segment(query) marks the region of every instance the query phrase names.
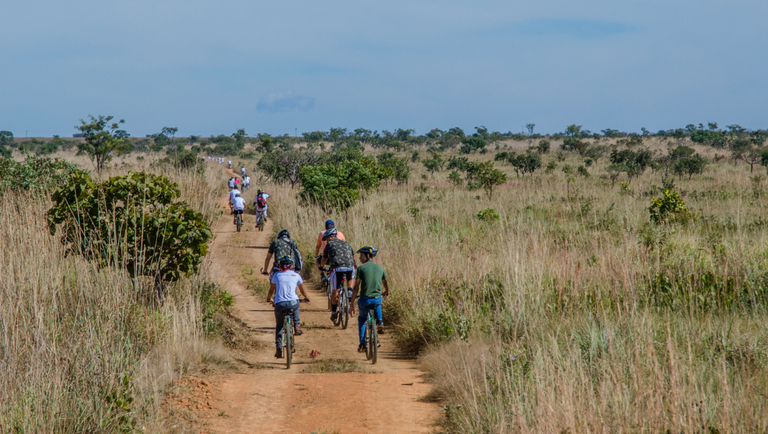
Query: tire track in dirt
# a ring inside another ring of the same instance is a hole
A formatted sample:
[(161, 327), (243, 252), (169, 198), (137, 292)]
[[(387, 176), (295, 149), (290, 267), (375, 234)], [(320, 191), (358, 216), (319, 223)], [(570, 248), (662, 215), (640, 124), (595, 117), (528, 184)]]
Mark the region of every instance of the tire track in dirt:
[[(440, 413), (437, 405), (420, 401), (432, 390), (413, 360), (397, 351), (388, 335), (383, 335), (378, 364), (372, 365), (357, 350), (357, 317), (352, 317), (347, 330), (332, 325), (325, 295), (308, 283), (307, 288), (311, 303), (300, 307), (304, 335), (297, 337), (293, 367), (285, 370), (284, 359), (274, 359), (274, 316), (272, 307), (248, 288), (248, 278), (255, 277), (266, 283), (267, 277), (259, 275), (273, 232), (273, 222), (269, 219), (262, 233), (255, 228), (255, 216), (247, 215), (242, 232), (238, 233), (227, 212), (214, 228), (216, 237), (211, 247), (210, 261), (214, 278), (233, 295), (235, 302), (231, 312), (246, 324), (264, 345), (261, 350), (250, 353), (238, 362), (246, 366), (245, 373), (225, 374), (211, 380), (215, 385), (212, 398), (219, 416), (207, 419), (208, 429), (220, 433), (293, 433), (331, 432), (348, 433), (430, 433)], [(359, 372), (329, 373), (315, 373), (320, 366), (334, 367), (338, 358), (359, 365)], [(318, 350), (320, 355), (314, 360), (309, 355), (311, 350)]]

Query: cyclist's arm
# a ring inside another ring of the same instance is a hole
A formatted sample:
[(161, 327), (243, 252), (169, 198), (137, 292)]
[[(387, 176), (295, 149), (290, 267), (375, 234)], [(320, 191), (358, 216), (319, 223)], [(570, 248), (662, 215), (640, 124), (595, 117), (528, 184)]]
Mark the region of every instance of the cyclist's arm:
[(276, 290), (276, 284), (274, 283), (270, 283), (270, 289), (267, 298), (267, 300), (269, 303), (273, 303), (273, 295), (275, 294)]
[(355, 309), (354, 310), (355, 302), (359, 289), (361, 285), (361, 279), (357, 279), (356, 278), (354, 287), (352, 291), (352, 295), (350, 298), (350, 313), (354, 313)]
[(306, 293), (304, 288), (303, 284), (298, 284), (297, 286), (301, 294), (305, 300), (309, 301), (309, 298)]
[(381, 294), (384, 296), (389, 296), (389, 289), (388, 282), (386, 278), (385, 277), (382, 281), (384, 289), (384, 292)]
[(265, 273), (269, 273), (270, 270), (269, 265), (270, 261), (272, 257), (272, 253), (268, 253), (266, 257), (264, 265), (263, 270)]
[(327, 262), (328, 262), (328, 258), (324, 256), (323, 257), (321, 261), (320, 268), (324, 268)]
[(315, 253), (314, 257), (315, 256), (316, 258), (319, 254), (320, 250), (322, 246), (322, 236), (319, 236), (318, 239), (316, 246)]

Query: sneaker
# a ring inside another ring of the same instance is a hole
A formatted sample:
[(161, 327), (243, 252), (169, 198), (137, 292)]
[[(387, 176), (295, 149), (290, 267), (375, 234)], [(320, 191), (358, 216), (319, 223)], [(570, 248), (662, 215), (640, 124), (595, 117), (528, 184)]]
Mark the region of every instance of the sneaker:
[(295, 326), (294, 331), (294, 335), (299, 336), (303, 334), (303, 331), (298, 327), (300, 326)]
[(276, 349), (275, 358), (281, 358), (283, 357), (282, 353), (282, 349), (280, 348), (278, 348)]
[(367, 349), (366, 346), (367, 346), (366, 343), (360, 343), (357, 350), (360, 353), (365, 353)]
[(332, 312), (331, 319), (333, 321), (335, 321), (338, 315), (338, 312)]
[(383, 323), (378, 323), (377, 326), (377, 333), (380, 334), (384, 334), (384, 330), (385, 330)]

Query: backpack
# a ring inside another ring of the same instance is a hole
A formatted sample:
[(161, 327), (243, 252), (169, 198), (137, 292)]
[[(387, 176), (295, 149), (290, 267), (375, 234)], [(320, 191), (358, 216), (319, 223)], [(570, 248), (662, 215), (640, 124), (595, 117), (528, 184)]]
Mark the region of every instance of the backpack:
[(258, 207), (263, 209), (267, 205), (266, 200), (263, 196), (258, 196), (257, 200), (256, 202)]
[(303, 260), (295, 242), (295, 241), (288, 239), (281, 239), (283, 238), (277, 240), (287, 243), (290, 247), (292, 251), (292, 256), (294, 260), (294, 271), (301, 271), (303, 264)]

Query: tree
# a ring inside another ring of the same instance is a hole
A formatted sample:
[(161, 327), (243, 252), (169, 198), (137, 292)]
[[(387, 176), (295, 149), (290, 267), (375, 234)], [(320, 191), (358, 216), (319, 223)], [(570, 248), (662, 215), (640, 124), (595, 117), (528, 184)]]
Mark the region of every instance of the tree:
[(274, 149), (274, 139), (269, 134), (263, 133), (265, 134), (258, 134), (259, 142), (258, 146), (261, 151), (266, 154), (272, 152)]
[(495, 186), (503, 184), (507, 181), (506, 174), (494, 168), (492, 162), (488, 162), (476, 164), (471, 177), (483, 188), (490, 199), (492, 198), (493, 190)]
[(752, 173), (754, 165), (761, 161), (763, 150), (755, 146), (750, 146), (748, 150), (740, 154), (740, 158), (748, 164), (750, 165), (750, 173)]
[(527, 123), (526, 126), (527, 131), (529, 136), (532, 136), (534, 132), (535, 124), (533, 123)]
[(462, 145), (459, 152), (463, 154), (467, 154), (486, 148), (486, 141), (481, 137), (465, 137), (461, 139)]
[(0, 131), (0, 148), (7, 147), (15, 147), (14, 136), (12, 132), (8, 131)]
[(432, 154), (431, 158), (423, 160), (422, 163), (426, 169), (430, 172), (431, 176), (434, 176), (434, 173), (441, 171), (445, 162), (441, 155), (436, 152)]
[(124, 120), (110, 123), (114, 116), (105, 116), (99, 115), (98, 118), (89, 115), (89, 123), (81, 119), (81, 125), (75, 127), (84, 134), (85, 142), (78, 144), (78, 154), (83, 154), (87, 155), (95, 166), (96, 170), (100, 173), (105, 164), (110, 161), (113, 155), (122, 155), (131, 151), (131, 144), (127, 137), (127, 133), (119, 129), (119, 125), (124, 123)]
[(360, 194), (360, 190), (369, 190), (379, 186), (379, 179), (371, 168), (371, 163), (375, 166), (375, 162), (367, 162), (361, 160), (357, 161), (345, 161), (338, 164), (330, 164), (311, 166), (305, 166), (301, 168), (302, 190), (299, 197), (306, 202), (318, 204), (325, 210), (340, 209), (345, 210), (354, 205)]
[(52, 195), (53, 206), (47, 213), (49, 230), (53, 236), (60, 230), (62, 242), (70, 252), (79, 254), (104, 266), (124, 267), (132, 277), (141, 276), (155, 277), (156, 288), (161, 292), (164, 282), (177, 280), (182, 276), (197, 273), (207, 250), (212, 234), (204, 216), (183, 202), (176, 201), (180, 193), (177, 185), (164, 176), (132, 172), (127, 175), (114, 177), (100, 183), (95, 181), (86, 172), (79, 172), (71, 175), (65, 184)]
[(675, 162), (672, 167), (675, 174), (682, 178), (682, 175), (688, 174), (690, 180), (693, 174), (698, 174), (702, 173), (706, 162), (702, 157), (697, 154), (695, 154), (689, 157), (680, 159)]
[(239, 150), (243, 150), (245, 146), (245, 138), (249, 136), (248, 135), (245, 130), (241, 128), (231, 135), (231, 137), (235, 139), (235, 147)]
[(463, 181), (460, 174), (456, 171), (452, 171), (449, 175), (448, 177), (449, 181), (453, 184), (454, 187), (457, 187), (463, 185)]
[(281, 151), (276, 150), (263, 156), (257, 164), (259, 168), (273, 178), (276, 182), (290, 182), (292, 189), (301, 179), (301, 168), (306, 165), (310, 165), (317, 164), (321, 159), (321, 155), (316, 153), (297, 150)]

